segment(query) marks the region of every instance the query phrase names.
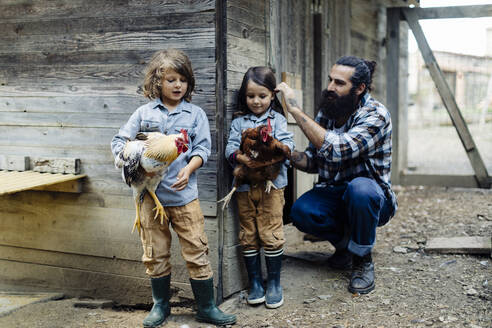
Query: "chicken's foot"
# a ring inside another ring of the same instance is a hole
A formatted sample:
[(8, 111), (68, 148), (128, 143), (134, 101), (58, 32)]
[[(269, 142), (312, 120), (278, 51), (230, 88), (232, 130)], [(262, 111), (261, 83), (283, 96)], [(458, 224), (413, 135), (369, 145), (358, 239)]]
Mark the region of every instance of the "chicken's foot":
[(235, 185), (230, 192), (222, 199), (218, 201), (218, 203), (223, 202), (224, 202), (223, 207), (222, 205), (222, 210), (224, 210), (226, 208), (232, 197), (237, 188)]
[(266, 180), (265, 187), (265, 191), (266, 193), (270, 193), (272, 186), (275, 189), (277, 189), (271, 180)]
[(158, 218), (156, 217), (160, 217), (160, 223), (163, 224), (164, 224), (164, 219), (168, 220), (168, 218), (163, 206), (157, 197), (155, 193), (156, 192), (149, 191), (150, 196), (152, 197), (154, 201), (156, 206), (153, 210), (157, 211), (156, 212), (154, 218), (154, 220)]
[(141, 230), (140, 213), (140, 203), (137, 198), (137, 200), (135, 202), (136, 212), (136, 216), (132, 230), (132, 234), (134, 231), (136, 227), (140, 235)]

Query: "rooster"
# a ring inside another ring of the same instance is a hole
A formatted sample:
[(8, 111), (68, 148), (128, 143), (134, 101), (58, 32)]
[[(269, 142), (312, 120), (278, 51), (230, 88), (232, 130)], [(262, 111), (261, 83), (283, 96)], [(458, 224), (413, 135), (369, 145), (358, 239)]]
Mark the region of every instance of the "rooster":
[(249, 157), (254, 163), (249, 167), (243, 163), (238, 163), (233, 171), (233, 175), (235, 178), (235, 182), (231, 191), (222, 199), (217, 202), (224, 202), (222, 207), (223, 211), (227, 206), (233, 194), (239, 186), (246, 183), (253, 184), (261, 183), (265, 182), (265, 190), (268, 194), (274, 185), (272, 181), (276, 179), (280, 171), (283, 162), (286, 158), (290, 158), (290, 148), (271, 136), (272, 130), (269, 117), (266, 125), (261, 125), (255, 128), (245, 129), (241, 135), (241, 142), (238, 154), (243, 154)]
[(135, 140), (131, 141), (127, 141), (123, 149), (115, 159), (115, 166), (122, 170), (122, 179), (132, 188), (136, 209), (136, 216), (132, 231), (132, 234), (136, 227), (140, 233), (141, 229), (140, 216), (140, 209), (146, 190), (154, 201), (156, 206), (154, 219), (160, 216), (161, 225), (167, 216), (162, 205), (156, 195), (155, 191), (162, 179), (166, 174), (169, 166), (181, 153), (185, 153), (189, 147), (189, 143), (187, 131), (182, 129), (179, 134), (166, 135), (158, 132), (153, 132), (146, 134), (142, 133), (138, 133)]

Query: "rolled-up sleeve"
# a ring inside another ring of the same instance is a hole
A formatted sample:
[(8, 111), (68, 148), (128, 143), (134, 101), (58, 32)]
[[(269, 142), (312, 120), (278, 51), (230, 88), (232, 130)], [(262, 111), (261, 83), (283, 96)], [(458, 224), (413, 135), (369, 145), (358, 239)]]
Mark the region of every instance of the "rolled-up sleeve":
[(141, 119), (139, 111), (137, 109), (131, 116), (125, 125), (120, 128), (118, 134), (113, 137), (111, 143), (111, 150), (115, 159), (117, 156), (123, 148), (125, 144), (128, 140), (133, 140), (140, 129), (140, 125)]
[(293, 133), (289, 131), (288, 132), (288, 127), (286, 117), (282, 116), (280, 114), (276, 116), (275, 121), (275, 138), (282, 143), (288, 146), (291, 151), (293, 151), (295, 145), (294, 142), (293, 137)]
[(200, 156), (203, 161), (202, 165), (205, 165), (211, 153), (211, 138), (209, 124), (208, 119), (204, 111), (202, 109), (196, 117), (194, 130), (195, 134), (195, 138), (192, 143), (192, 149), (189, 157), (190, 159), (194, 156)]
[(309, 173), (317, 173), (318, 171), (318, 163), (316, 159), (317, 150), (316, 149), (312, 143), (309, 143), (308, 147), (305, 149), (304, 153), (306, 154), (307, 158), (307, 165), (306, 172)]
[(239, 122), (238, 120), (233, 120), (231, 126), (228, 140), (225, 151), (226, 158), (228, 159), (231, 165), (235, 164), (230, 162), (231, 155), (235, 152), (240, 148), (241, 138), (241, 133), (242, 133)]

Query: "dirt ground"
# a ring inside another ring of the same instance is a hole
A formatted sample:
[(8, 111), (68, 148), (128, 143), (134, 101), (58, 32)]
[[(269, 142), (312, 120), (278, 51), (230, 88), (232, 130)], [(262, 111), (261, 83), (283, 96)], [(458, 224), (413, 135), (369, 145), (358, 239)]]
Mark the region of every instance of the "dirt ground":
[[(433, 254), (425, 251), (426, 241), (433, 237), (478, 236), (492, 236), (492, 190), (411, 187), (397, 188), (400, 209), (390, 223), (378, 230), (378, 240), (373, 254), (376, 271), (376, 289), (368, 295), (353, 295), (346, 291), (350, 272), (332, 271), (324, 263), (334, 249), (326, 242), (313, 243), (302, 240), (302, 236), (291, 226), (286, 226), (288, 240), (281, 278), (284, 289), (285, 304), (277, 310), (269, 310), (262, 305), (254, 307), (248, 306), (245, 301), (246, 292), (238, 293), (222, 304), (221, 308), (237, 314), (238, 322), (234, 327), (268, 328), (279, 327), (468, 327), (492, 327), (492, 262), (490, 256), (441, 254)], [(83, 327), (104, 328), (139, 327), (148, 310), (124, 307), (91, 309), (74, 307), (74, 298), (28, 305), (0, 319), (0, 327)], [(191, 303), (175, 303), (170, 317), (163, 326), (184, 328), (211, 327), (194, 321)]]

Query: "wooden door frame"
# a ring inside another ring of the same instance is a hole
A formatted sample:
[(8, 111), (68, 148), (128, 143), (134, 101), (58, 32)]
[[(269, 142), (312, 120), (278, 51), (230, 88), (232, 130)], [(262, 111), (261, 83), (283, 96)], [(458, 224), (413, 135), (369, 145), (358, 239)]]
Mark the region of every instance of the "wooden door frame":
[[(393, 123), (393, 168), (392, 178), (394, 184), (414, 184), (490, 188), (492, 180), (486, 168), (461, 112), (427, 41), (418, 20), (423, 19), (466, 18), (487, 17), (492, 16), (492, 5), (477, 5), (475, 6), (441, 7), (429, 8), (412, 8), (396, 7), (387, 9), (387, 104), (391, 111)], [(407, 22), (416, 39), (421, 53), (432, 78), (454, 125), (474, 171), (475, 175), (470, 176), (436, 175), (422, 175), (408, 174), (404, 172), (404, 165), (401, 161), (401, 151), (407, 151), (406, 140), (400, 140), (400, 130), (404, 123), (399, 120), (401, 111), (400, 104), (399, 62), (400, 54), (400, 24), (403, 20)]]

